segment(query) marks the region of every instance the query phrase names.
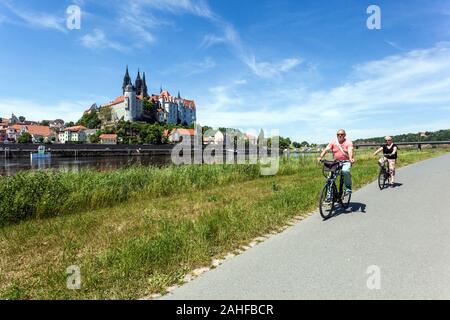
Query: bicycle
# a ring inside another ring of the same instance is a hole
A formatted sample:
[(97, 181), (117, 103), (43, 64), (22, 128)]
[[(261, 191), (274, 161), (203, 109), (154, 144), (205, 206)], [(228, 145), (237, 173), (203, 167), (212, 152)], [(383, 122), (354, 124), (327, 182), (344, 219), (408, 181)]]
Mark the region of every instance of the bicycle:
[(391, 155), (389, 154), (383, 154), (383, 158), (385, 158), (385, 162), (384, 160), (383, 165), (380, 166), (380, 169), (378, 177), (378, 185), (380, 189), (381, 190), (386, 189), (389, 183), (389, 180), (392, 174), (391, 170), (389, 168), (389, 164), (385, 157)]
[[(323, 219), (326, 220), (332, 216), (333, 212), (336, 208), (336, 204), (339, 203), (344, 210), (348, 208), (350, 201), (351, 197), (351, 193), (345, 193), (343, 189), (344, 183), (344, 178), (342, 170), (343, 166), (347, 161), (328, 161), (322, 160), (319, 162), (323, 163), (323, 173), (327, 180), (324, 186), (321, 191), (320, 195), (319, 206), (320, 213)], [(336, 181), (339, 176), (339, 190), (336, 185)]]

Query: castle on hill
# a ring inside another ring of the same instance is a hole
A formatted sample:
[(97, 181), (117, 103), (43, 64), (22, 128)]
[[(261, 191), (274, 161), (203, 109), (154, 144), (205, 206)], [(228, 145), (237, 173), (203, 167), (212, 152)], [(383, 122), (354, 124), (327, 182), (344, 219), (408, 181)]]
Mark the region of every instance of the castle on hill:
[(190, 126), (196, 121), (196, 108), (195, 101), (182, 98), (179, 91), (177, 96), (172, 96), (168, 91), (161, 88), (159, 94), (148, 94), (145, 71), (141, 77), (139, 69), (133, 86), (127, 66), (123, 81), (122, 90), (122, 95), (118, 97), (114, 100), (99, 107), (99, 117), (103, 125), (114, 124), (120, 120), (131, 121), (143, 121), (151, 123), (170, 124), (175, 124)]

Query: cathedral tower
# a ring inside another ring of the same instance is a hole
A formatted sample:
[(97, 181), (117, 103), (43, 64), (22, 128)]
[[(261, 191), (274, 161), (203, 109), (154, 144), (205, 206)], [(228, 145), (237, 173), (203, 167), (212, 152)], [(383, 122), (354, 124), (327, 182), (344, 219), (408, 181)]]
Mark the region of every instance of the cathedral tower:
[(123, 89), (123, 94), (125, 94), (125, 90), (127, 86), (128, 85), (132, 85), (131, 79), (129, 75), (128, 69), (128, 65), (126, 68), (126, 72), (124, 77), (122, 89)]

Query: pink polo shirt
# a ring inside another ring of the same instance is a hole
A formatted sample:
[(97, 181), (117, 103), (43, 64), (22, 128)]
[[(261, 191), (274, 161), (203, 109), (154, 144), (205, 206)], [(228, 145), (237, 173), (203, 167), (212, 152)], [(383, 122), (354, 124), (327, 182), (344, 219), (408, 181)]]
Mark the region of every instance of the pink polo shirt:
[[(350, 160), (348, 156), (340, 150), (339, 146), (338, 148), (339, 143), (337, 139), (334, 139), (328, 146), (328, 148), (332, 150), (334, 159), (335, 160), (337, 161)], [(342, 150), (348, 154), (348, 149), (353, 147), (353, 143), (351, 141), (345, 140), (341, 145)]]

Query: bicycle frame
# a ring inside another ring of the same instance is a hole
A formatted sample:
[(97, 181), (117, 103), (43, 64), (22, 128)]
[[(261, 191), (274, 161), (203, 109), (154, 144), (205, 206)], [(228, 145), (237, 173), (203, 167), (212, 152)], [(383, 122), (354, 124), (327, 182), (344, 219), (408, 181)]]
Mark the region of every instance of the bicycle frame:
[[(319, 207), (320, 213), (323, 218), (327, 219), (332, 216), (333, 212), (335, 209), (335, 204), (339, 203), (344, 210), (348, 207), (351, 198), (351, 194), (344, 193), (344, 174), (342, 169), (343, 169), (344, 164), (349, 161), (342, 161), (329, 162), (321, 160), (324, 166), (323, 172), (325, 176), (326, 168), (331, 170), (327, 176), (326, 174), (326, 181), (324, 186), (320, 194)], [(339, 176), (340, 177), (339, 186), (339, 190), (336, 181)], [(349, 198), (346, 200), (347, 196)]]
[[(326, 184), (330, 186), (332, 188), (329, 190), (333, 190), (333, 185), (335, 185), (338, 192), (337, 194), (333, 195), (334, 201), (335, 202), (340, 201), (338, 200), (342, 199), (343, 192), (344, 178), (342, 169), (344, 165), (344, 164), (349, 161), (338, 161), (338, 166), (335, 172), (330, 172), (330, 176), (327, 179), (327, 180)], [(339, 176), (340, 179), (339, 184), (339, 188), (337, 188), (336, 183), (336, 181)]]
[(391, 155), (389, 154), (383, 154), (383, 157), (379, 160), (383, 159), (383, 165), (381, 166), (381, 170), (383, 170), (383, 173), (387, 174), (387, 178), (391, 178), (393, 172), (392, 171), (389, 166), (389, 163), (388, 158), (385, 157)]

